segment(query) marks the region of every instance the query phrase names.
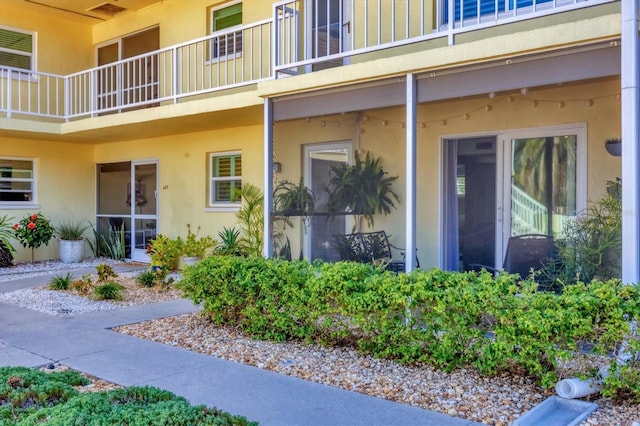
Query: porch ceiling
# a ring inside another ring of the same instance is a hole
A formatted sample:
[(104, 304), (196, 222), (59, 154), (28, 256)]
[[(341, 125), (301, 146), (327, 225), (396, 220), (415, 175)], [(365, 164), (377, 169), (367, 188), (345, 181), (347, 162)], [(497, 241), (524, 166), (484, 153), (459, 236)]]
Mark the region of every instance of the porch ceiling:
[(84, 20), (89, 23), (96, 23), (135, 12), (162, 1), (158, 0), (3, 0), (22, 6), (42, 8), (47, 8), (52, 11), (56, 11), (65, 14), (69, 17)]
[[(526, 55), (478, 64), (417, 73), (418, 102), (430, 102), (489, 94), (491, 92), (518, 90), (525, 87), (541, 87), (620, 75), (620, 49), (617, 43), (601, 42), (592, 45), (569, 48), (547, 53)], [(278, 97), (274, 103), (274, 117), (276, 121), (361, 110), (405, 105), (406, 85), (403, 76), (394, 76), (386, 79), (337, 88), (316, 90)]]

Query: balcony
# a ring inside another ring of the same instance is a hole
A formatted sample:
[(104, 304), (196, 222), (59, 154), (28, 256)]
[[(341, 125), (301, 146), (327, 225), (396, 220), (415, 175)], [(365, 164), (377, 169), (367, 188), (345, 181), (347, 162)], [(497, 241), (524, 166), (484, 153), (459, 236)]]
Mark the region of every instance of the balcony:
[(309, 11), (304, 0), (275, 2), (272, 18), (227, 31), (222, 31), (188, 42), (65, 76), (0, 66), (0, 112), (8, 117), (27, 116), (44, 120), (67, 121), (175, 103), (212, 94), (221, 90), (251, 85), (264, 80), (296, 75), (368, 60), (373, 55), (394, 55), (391, 49), (440, 38), (444, 44), (455, 44), (457, 35), (466, 32), (612, 2), (616, 0), (437, 0), (435, 10), (433, 0), (377, 0), (365, 1), (317, 0)]

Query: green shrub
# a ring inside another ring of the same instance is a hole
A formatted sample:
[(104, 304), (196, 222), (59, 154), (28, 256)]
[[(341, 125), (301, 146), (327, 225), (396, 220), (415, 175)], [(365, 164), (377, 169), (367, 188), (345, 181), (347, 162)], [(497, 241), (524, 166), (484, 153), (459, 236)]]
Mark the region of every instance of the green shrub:
[(63, 276), (59, 276), (57, 275), (52, 278), (49, 284), (49, 288), (52, 290), (68, 290), (71, 286), (72, 280), (72, 276), (68, 271), (67, 274)]
[[(623, 286), (619, 280), (597, 281), (568, 285), (561, 294), (537, 291), (537, 283), (531, 280), (521, 281), (516, 275), (467, 272), (446, 272), (436, 269), (396, 275), (361, 263), (346, 262), (310, 264), (306, 262), (220, 256), (213, 256), (185, 270), (178, 286), (188, 298), (204, 306), (203, 312), (216, 323), (238, 326), (255, 337), (277, 340), (302, 339), (319, 343), (356, 345), (363, 352), (405, 363), (426, 363), (448, 371), (471, 365), (487, 376), (506, 372), (525, 373), (546, 387), (553, 385), (562, 373), (559, 362), (564, 359), (580, 357), (587, 347), (595, 355), (611, 354), (627, 339), (627, 350), (635, 361), (640, 351), (640, 343), (629, 335), (629, 319), (640, 317), (640, 293), (636, 286)], [(605, 394), (640, 399), (640, 376), (637, 365), (632, 362), (622, 366), (612, 359), (611, 370), (617, 374), (605, 382)], [(594, 375), (586, 366), (576, 374)]]
[(193, 407), (183, 398), (166, 391), (150, 387), (132, 387), (105, 392), (80, 393), (74, 386), (88, 385), (90, 381), (74, 371), (45, 373), (41, 371), (22, 367), (0, 367), (0, 424), (31, 426), (46, 424), (51, 426), (124, 424), (137, 425), (163, 424), (168, 425), (207, 425), (226, 426), (257, 425), (245, 418), (201, 405)]
[(187, 400), (166, 391), (150, 387), (131, 387), (107, 392), (80, 394), (63, 405), (59, 405), (48, 408), (31, 415), (20, 424), (26, 426), (36, 426), (46, 420), (46, 424), (52, 426), (81, 425), (113, 425), (117, 424), (136, 425), (199, 425), (232, 426), (257, 425), (240, 416), (234, 416), (222, 411), (202, 405), (194, 406), (190, 405)]
[(71, 289), (81, 295), (85, 296), (89, 294), (93, 288), (93, 282), (90, 274), (85, 274), (82, 278), (71, 281)]
[(156, 275), (154, 271), (148, 269), (142, 271), (137, 275), (135, 279), (138, 284), (144, 287), (150, 288), (156, 285)]
[(98, 278), (98, 282), (105, 282), (107, 279), (112, 278), (117, 278), (118, 276), (117, 274), (110, 265), (105, 263), (102, 263), (98, 265), (97, 264), (96, 269)]
[(15, 424), (25, 417), (45, 407), (57, 404), (62, 404), (79, 393), (73, 386), (86, 385), (89, 381), (76, 372), (70, 371), (47, 373), (23, 367), (0, 367), (0, 424)]
[(95, 287), (94, 292), (96, 300), (123, 300), (123, 292), (125, 289), (125, 287), (112, 281)]
[(185, 269), (177, 286), (185, 295), (196, 303), (204, 303), (205, 312), (215, 323), (238, 324), (248, 332), (258, 337), (272, 339), (280, 341), (292, 338), (307, 338), (309, 333), (308, 322), (308, 309), (305, 305), (305, 285), (310, 268), (307, 262), (276, 262), (257, 257), (247, 259), (234, 256), (213, 256), (204, 259), (197, 264)]

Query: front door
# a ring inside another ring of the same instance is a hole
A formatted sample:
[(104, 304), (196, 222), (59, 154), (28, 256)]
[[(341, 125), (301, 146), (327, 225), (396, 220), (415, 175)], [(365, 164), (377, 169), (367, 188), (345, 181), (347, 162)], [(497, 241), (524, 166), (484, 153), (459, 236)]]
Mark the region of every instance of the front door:
[[(305, 184), (313, 191), (315, 199), (314, 209), (317, 213), (327, 211), (328, 197), (326, 190), (329, 180), (331, 168), (342, 163), (349, 163), (351, 159), (351, 142), (338, 142), (305, 146)], [(310, 260), (321, 259), (328, 261), (335, 261), (340, 260), (338, 253), (334, 247), (335, 235), (345, 235), (350, 225), (349, 217), (342, 215), (338, 215), (329, 220), (325, 215), (312, 216), (307, 231), (304, 235), (303, 252), (304, 257)]]
[(146, 251), (147, 246), (157, 233), (158, 210), (157, 189), (157, 162), (152, 160), (110, 163), (105, 163), (97, 165), (97, 229), (100, 241), (96, 243), (100, 249), (100, 255), (125, 258), (143, 262), (149, 261)]
[(132, 227), (131, 232), (131, 259), (138, 261), (148, 262), (149, 260), (146, 250), (147, 246), (156, 236), (158, 214), (157, 200), (157, 162), (153, 161), (138, 161), (132, 163), (132, 172), (131, 189), (129, 203), (131, 206)]
[(472, 264), (501, 268), (509, 237), (526, 234), (541, 234), (558, 236), (562, 231), (564, 224), (576, 216), (577, 212), (586, 207), (586, 143), (584, 127), (559, 128), (526, 130), (494, 136), (457, 139), (445, 139), (444, 144), (444, 176), (443, 267), (450, 270), (468, 270)]

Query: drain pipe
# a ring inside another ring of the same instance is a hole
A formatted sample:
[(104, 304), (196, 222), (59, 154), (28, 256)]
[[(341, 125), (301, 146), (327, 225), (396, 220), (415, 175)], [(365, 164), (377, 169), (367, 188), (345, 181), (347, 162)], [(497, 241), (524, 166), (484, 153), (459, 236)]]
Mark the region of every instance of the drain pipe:
[(564, 379), (558, 382), (555, 387), (556, 392), (559, 397), (569, 399), (581, 398), (588, 395), (599, 392), (602, 384), (602, 380), (608, 376), (608, 371), (604, 367), (600, 369), (597, 377), (585, 380), (576, 378)]

